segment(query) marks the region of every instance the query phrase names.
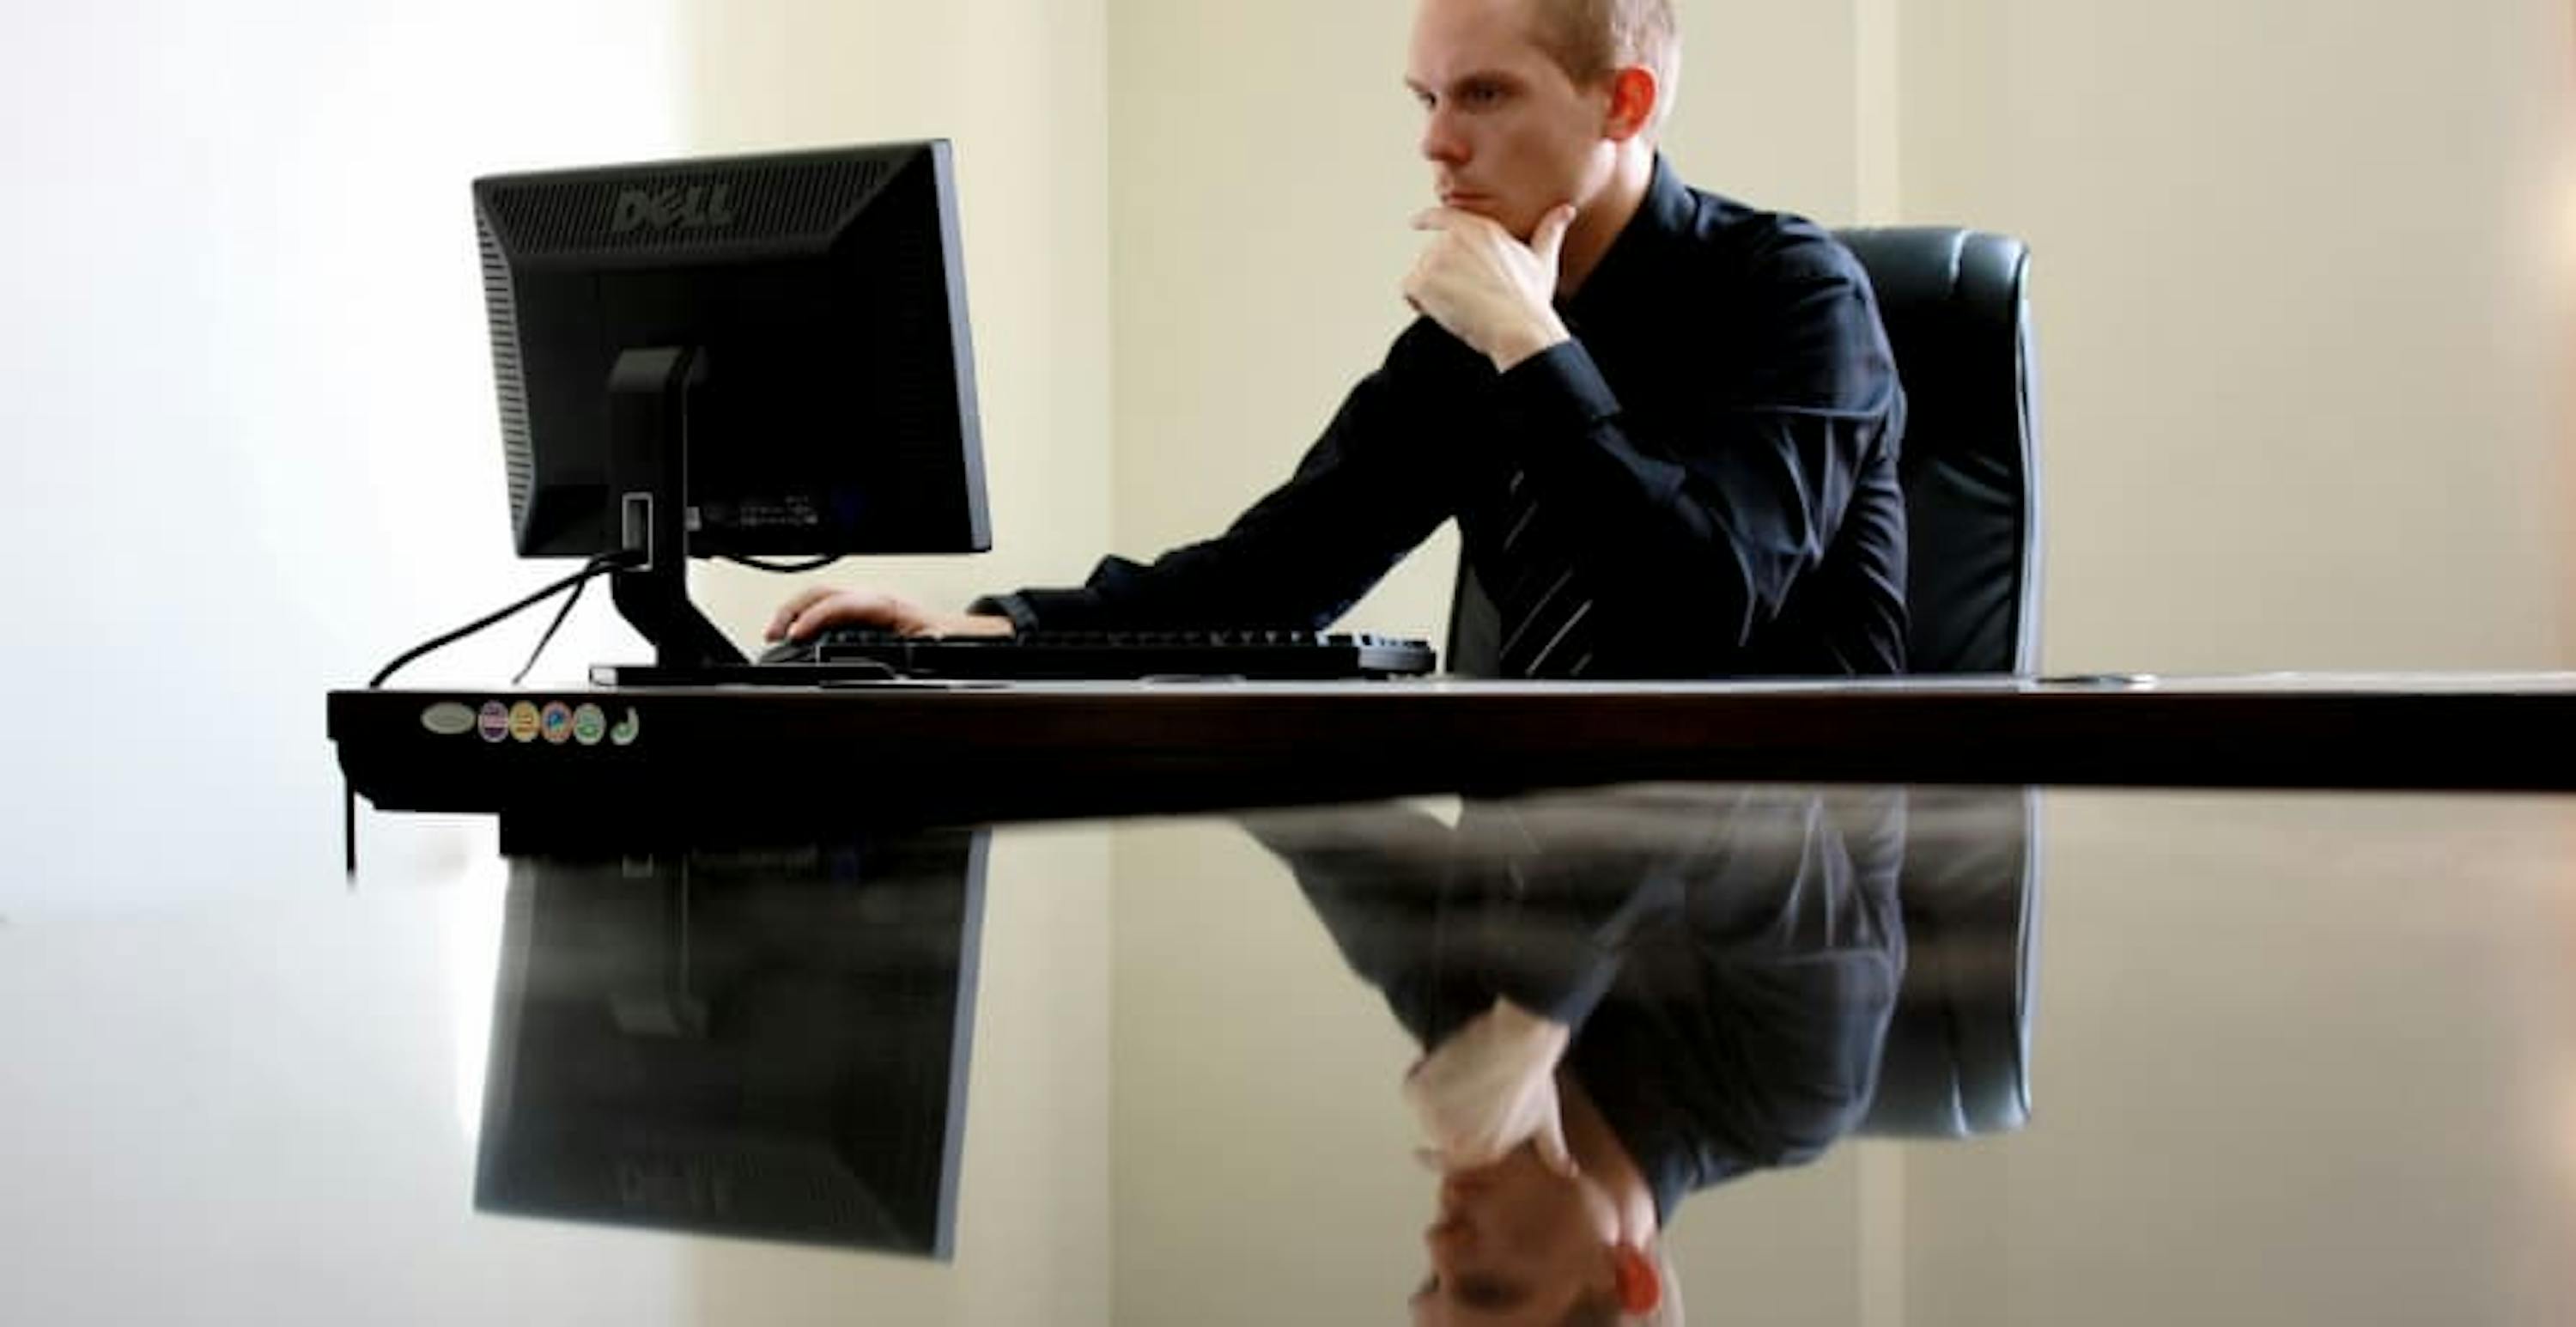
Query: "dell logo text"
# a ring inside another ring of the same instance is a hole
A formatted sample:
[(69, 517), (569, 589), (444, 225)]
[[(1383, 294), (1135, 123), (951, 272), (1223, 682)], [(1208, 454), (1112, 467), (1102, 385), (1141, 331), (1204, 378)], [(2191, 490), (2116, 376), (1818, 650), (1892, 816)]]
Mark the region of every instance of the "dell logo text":
[(658, 190), (626, 189), (618, 195), (612, 231), (621, 235), (645, 227), (657, 230), (692, 230), (727, 226), (736, 220), (728, 199), (730, 185), (670, 187)]

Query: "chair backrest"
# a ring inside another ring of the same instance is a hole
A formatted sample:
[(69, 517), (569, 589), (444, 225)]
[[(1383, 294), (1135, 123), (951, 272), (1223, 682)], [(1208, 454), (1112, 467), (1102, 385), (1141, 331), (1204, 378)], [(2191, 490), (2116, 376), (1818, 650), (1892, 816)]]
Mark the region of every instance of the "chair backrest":
[(1845, 230), (1836, 235), (1868, 270), (1909, 402), (1900, 465), (1909, 526), (1907, 671), (1915, 673), (2028, 673), (2036, 671), (2041, 548), (2036, 393), (2025, 246), (2011, 237), (1955, 228), (1895, 227)]

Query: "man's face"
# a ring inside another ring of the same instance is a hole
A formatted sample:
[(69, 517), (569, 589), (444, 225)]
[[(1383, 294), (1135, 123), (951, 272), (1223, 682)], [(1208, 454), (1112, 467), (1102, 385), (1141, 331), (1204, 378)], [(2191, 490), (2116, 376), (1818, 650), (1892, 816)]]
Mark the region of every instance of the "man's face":
[(1526, 1145), (1498, 1164), (1443, 1177), (1434, 1223), (1424, 1232), (1432, 1270), (1409, 1301), (1416, 1327), (1450, 1324), (1554, 1324), (1587, 1292), (1608, 1294), (1616, 1285), (1608, 1251), (1618, 1228), (1608, 1197), (1588, 1181), (1551, 1172)]
[(1534, 39), (1536, 0), (1420, 0), (1406, 81), (1428, 113), (1421, 150), (1434, 166), (1435, 188), (1442, 204), (1489, 217), (1525, 241), (1549, 209), (1569, 201), (1584, 206), (1609, 178), (1615, 153), (1603, 132), (1609, 109), (1609, 86), (1580, 88)]

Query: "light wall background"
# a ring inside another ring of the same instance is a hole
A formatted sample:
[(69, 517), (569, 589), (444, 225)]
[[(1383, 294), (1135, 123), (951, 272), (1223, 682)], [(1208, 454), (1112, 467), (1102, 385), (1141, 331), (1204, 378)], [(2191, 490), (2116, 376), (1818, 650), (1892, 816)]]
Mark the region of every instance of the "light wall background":
[(2569, 470), (2570, 149), (2576, 138), (2570, 9), (2555, 0), (2349, 8), (2288, 0), (2127, 5), (2086, 0), (1909, 0), (1901, 36), (1903, 210), (2021, 233), (2032, 242), (2042, 354), (2050, 560), (2045, 634), (2049, 666), (2072, 670), (2554, 666), (2567, 664), (2576, 506)]
[[(999, 549), (983, 571), (1033, 578), (1107, 541), (1105, 27), (1099, 4), (1073, 0), (725, 5), (677, 0), (204, 5), (162, 0), (59, 6), (0, 4), (0, 283), (0, 435), (7, 439), (10, 621), (0, 678), (18, 716), (0, 763), (0, 1118), (0, 1322), (769, 1323), (1107, 1322), (1108, 836), (1079, 828), (1018, 836), (994, 851), (959, 1257), (989, 1276), (875, 1258), (477, 1216), (470, 1201), (503, 889), (489, 823), (365, 814), (357, 890), (339, 873), (340, 789), (324, 727), (324, 691), (358, 684), (395, 653), (563, 573), (511, 557), (468, 181), (485, 172), (942, 132), (957, 139)], [(544, 625), (526, 619), (416, 667), (403, 681), (497, 687)], [(594, 594), (530, 681), (574, 686), (590, 660), (637, 657), (639, 645)], [(708, 584), (719, 613), (769, 593)]]
[[(1375, 0), (1259, 5), (1150, 0), (777, 0), (204, 6), (149, 0), (54, 8), (11, 0), (0, 19), (0, 168), (12, 182), (0, 365), (14, 624), (0, 680), (20, 707), (2, 773), (0, 963), (20, 1008), (68, 989), (218, 1083), (240, 1025), (216, 997), (126, 1009), (106, 995), (186, 962), (188, 929), (229, 910), (334, 930), (338, 798), (320, 699), (428, 632), (472, 617), (552, 573), (509, 558), (466, 181), (491, 170), (936, 134), (957, 139), (997, 547), (987, 559), (906, 562), (878, 574), (933, 601), (1081, 575), (1104, 548), (1142, 555), (1216, 529), (1287, 469), (1394, 331), (1425, 180), (1401, 75), (1407, 6)], [(1691, 47), (1669, 151), (1697, 184), (1827, 221), (1955, 221), (2023, 234), (2035, 247), (2049, 530), (2045, 657), (2051, 668), (2556, 667), (2570, 664), (2569, 295), (2576, 278), (2570, 14), (2557, 0), (2402, 6), (2362, 18), (2310, 0), (2115, 5), (2099, 0), (1681, 0)], [(977, 1096), (980, 1156), (1077, 1158), (1101, 1182), (1038, 1195), (994, 1236), (1033, 1279), (980, 1306), (925, 1286), (917, 1320), (1161, 1321), (1188, 1308), (1146, 1274), (1209, 1233), (1154, 1226), (1137, 1201), (1186, 1178), (1109, 1112), (1177, 1089), (1198, 1053), (1163, 1001), (1210, 994), (1229, 974), (1186, 962), (1197, 924), (1270, 876), (1258, 855), (1070, 833), (1017, 857), (1051, 901), (988, 935), (987, 1000), (1025, 1020), (1010, 1090)], [(482, 985), (488, 826), (368, 818), (369, 899), (394, 963), (298, 969), (280, 996), (443, 1012)], [(710, 1257), (674, 1244), (631, 1255), (627, 1321), (698, 1321), (750, 1301), (786, 1320), (826, 1320), (840, 1283), (812, 1262), (757, 1250)], [(471, 1314), (491, 1251), (394, 1226), (354, 1245), (352, 1278), (300, 1300), (259, 1277), (191, 1285), (197, 1303), (335, 1321), (378, 1269), (418, 1253), (422, 1322)], [(1779, 1183), (1882, 1268), (1905, 1181), (1859, 1151)], [(454, 1126), (452, 1063), (480, 1052), (468, 1019), (420, 1064), (389, 1043), (354, 1049), (394, 1103), (385, 1132)], [(0, 1103), (29, 1139), (154, 1126), (62, 1088), (39, 1056), (0, 1056)], [(1445, 535), (1351, 615), (1354, 625), (1438, 636), (1452, 557)], [(556, 685), (637, 645), (598, 604), (580, 613), (537, 676)], [(89, 1304), (117, 1267), (29, 1255), (4, 1262), (39, 1304)], [(786, 584), (716, 570), (699, 587), (718, 623), (748, 639)], [(420, 681), (506, 677), (538, 629), (529, 622), (418, 668)], [(1710, 1258), (1781, 1237), (1757, 1209), (1691, 1217)], [(1330, 1054), (1400, 1067), (1402, 1048), (1362, 1018), (1332, 1024)], [(184, 1249), (190, 1231), (136, 1199), (141, 1247)], [(1110, 987), (1112, 950), (1169, 961), (1156, 985)], [(577, 1306), (572, 1274), (529, 1262), (511, 1281)], [(1324, 1115), (1354, 1148), (1383, 1140), (1384, 1116)], [(1151, 900), (1151, 924), (1112, 934), (1111, 898)], [(1244, 1235), (1230, 1265), (1251, 1277), (1277, 1247)], [(177, 926), (161, 949), (122, 938), (121, 927)], [(5, 1235), (35, 1249), (33, 1217), (11, 1208)], [(112, 1284), (149, 1306), (162, 1286)]]

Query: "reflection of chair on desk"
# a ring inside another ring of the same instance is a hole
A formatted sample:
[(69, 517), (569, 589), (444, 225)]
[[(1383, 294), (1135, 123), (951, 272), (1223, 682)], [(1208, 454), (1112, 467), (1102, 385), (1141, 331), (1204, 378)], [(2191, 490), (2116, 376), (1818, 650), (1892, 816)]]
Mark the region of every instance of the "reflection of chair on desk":
[(2039, 885), (2032, 796), (2027, 789), (1915, 789), (1909, 798), (1907, 839), (1897, 893), (1907, 944), (1906, 966), (1885, 1040), (1874, 1099), (1860, 1127), (1867, 1134), (1921, 1137), (1962, 1137), (2016, 1131), (2030, 1114), (2029, 1051), (2038, 959)]
[[(2039, 565), (2036, 408), (2025, 246), (2009, 237), (1949, 228), (1910, 227), (1845, 231), (1839, 237), (1869, 270), (1909, 402), (1901, 466), (1909, 523), (1909, 670), (1918, 673), (2032, 673), (2036, 671)], [(1907, 852), (1898, 890), (1909, 955), (1865, 1132), (1913, 1136), (1966, 1136), (2016, 1130), (2030, 1110), (2028, 1054), (2039, 911), (2035, 800), (2028, 790), (1917, 789), (1910, 798)]]

